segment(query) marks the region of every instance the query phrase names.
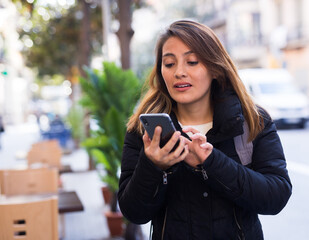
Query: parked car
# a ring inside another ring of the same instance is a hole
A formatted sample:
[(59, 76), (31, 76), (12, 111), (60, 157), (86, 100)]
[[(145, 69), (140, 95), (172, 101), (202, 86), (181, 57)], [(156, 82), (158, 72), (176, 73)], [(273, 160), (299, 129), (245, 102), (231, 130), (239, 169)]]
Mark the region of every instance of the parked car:
[(239, 74), (246, 87), (257, 103), (266, 109), (269, 113), (278, 127), (290, 125), (296, 126), (304, 128), (309, 118), (309, 100), (307, 96), (296, 87), (295, 82), (291, 74), (286, 69), (264, 69), (245, 69), (239, 70)]

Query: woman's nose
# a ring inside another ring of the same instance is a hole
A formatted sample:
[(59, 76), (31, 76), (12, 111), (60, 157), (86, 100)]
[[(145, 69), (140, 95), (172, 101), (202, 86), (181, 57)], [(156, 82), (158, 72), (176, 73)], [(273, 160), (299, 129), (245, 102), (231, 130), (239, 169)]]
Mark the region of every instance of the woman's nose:
[(186, 71), (185, 66), (181, 65), (183, 64), (178, 64), (176, 70), (174, 74), (175, 78), (179, 79), (187, 76), (187, 72)]

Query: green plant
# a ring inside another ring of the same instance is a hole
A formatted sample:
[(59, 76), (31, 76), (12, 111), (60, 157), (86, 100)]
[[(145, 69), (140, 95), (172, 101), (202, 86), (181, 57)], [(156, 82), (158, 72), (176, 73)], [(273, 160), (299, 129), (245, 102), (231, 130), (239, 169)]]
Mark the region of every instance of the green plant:
[[(83, 93), (83, 96), (80, 102), (90, 113), (92, 118), (97, 122), (98, 128), (91, 132), (91, 137), (85, 140), (82, 144), (89, 152), (94, 159), (102, 181), (106, 183), (110, 189), (114, 194), (118, 191), (119, 169), (121, 161), (123, 144), (126, 131), (126, 123), (129, 117), (132, 113), (139, 97), (140, 89), (140, 82), (133, 72), (129, 70), (125, 71), (117, 67), (114, 63), (104, 62), (102, 71), (94, 69), (86, 68), (87, 78), (80, 78), (80, 82)], [(103, 174), (100, 168), (103, 168)]]
[(86, 134), (85, 129), (85, 125), (83, 124), (84, 120), (85, 114), (81, 106), (77, 104), (73, 104), (70, 109), (65, 119), (69, 126), (71, 130), (72, 137), (76, 143), (78, 145), (75, 147), (78, 147), (79, 143), (85, 139)]

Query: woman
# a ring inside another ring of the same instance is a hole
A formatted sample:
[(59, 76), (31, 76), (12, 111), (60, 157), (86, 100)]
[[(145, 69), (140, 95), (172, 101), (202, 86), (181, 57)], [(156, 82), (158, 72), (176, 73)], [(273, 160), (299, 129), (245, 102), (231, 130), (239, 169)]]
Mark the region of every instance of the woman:
[[(118, 198), (121, 210), (125, 217), (134, 223), (142, 224), (152, 220), (153, 228), (152, 239), (264, 239), (258, 214), (278, 214), (286, 204), (291, 194), (291, 185), (281, 144), (275, 126), (270, 117), (265, 111), (254, 104), (238, 76), (236, 68), (215, 34), (206, 26), (190, 21), (177, 21), (171, 25), (159, 39), (157, 45), (156, 64), (149, 79), (149, 89), (134, 115), (130, 118), (124, 145)], [(177, 130), (164, 148), (159, 147), (161, 128), (157, 126), (152, 141), (143, 129), (138, 117), (142, 113), (161, 113), (169, 113)], [(243, 166), (235, 149), (233, 138), (242, 134), (245, 120), (249, 130), (249, 139), (253, 144), (252, 164)], [(170, 151), (179, 139), (180, 143), (175, 151)]]

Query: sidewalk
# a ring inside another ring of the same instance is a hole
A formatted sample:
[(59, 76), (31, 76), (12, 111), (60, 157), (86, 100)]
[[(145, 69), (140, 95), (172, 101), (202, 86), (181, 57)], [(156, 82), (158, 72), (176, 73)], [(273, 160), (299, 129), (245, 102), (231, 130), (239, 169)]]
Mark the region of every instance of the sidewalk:
[[(109, 232), (104, 214), (106, 209), (100, 188), (102, 184), (96, 171), (88, 171), (88, 155), (84, 149), (79, 149), (69, 154), (63, 155), (62, 160), (62, 164), (70, 164), (73, 171), (72, 173), (66, 173), (61, 175), (63, 186), (65, 190), (72, 190), (76, 191), (84, 206), (84, 212), (69, 213), (64, 215), (65, 221), (65, 236), (62, 240), (106, 240), (111, 239), (109, 236)], [(16, 126), (7, 126), (5, 133), (1, 135), (2, 148), (0, 150), (0, 169), (19, 167), (22, 168), (27, 166), (26, 158), (26, 154), (32, 144), (40, 140), (39, 130), (35, 123), (29, 123)], [(148, 225), (144, 225), (143, 229), (147, 237)], [(122, 238), (112, 238), (119, 240)]]

